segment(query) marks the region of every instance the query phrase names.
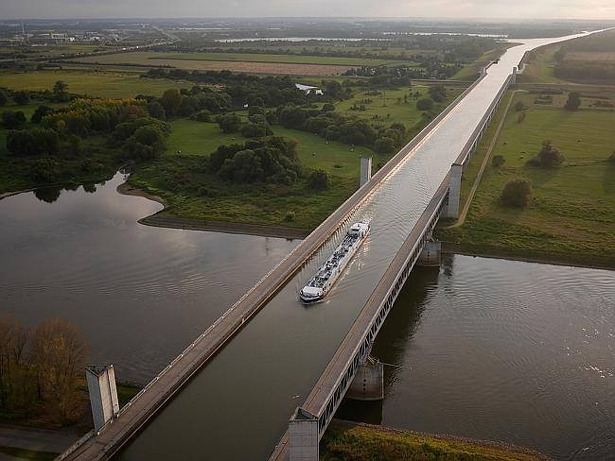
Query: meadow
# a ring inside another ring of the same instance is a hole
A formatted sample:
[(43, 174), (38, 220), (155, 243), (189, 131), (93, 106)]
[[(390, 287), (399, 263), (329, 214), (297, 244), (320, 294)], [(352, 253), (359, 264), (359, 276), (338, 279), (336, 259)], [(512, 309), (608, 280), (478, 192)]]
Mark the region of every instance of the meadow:
[(188, 83), (164, 80), (141, 79), (139, 74), (122, 72), (101, 72), (90, 70), (58, 70), (56, 71), (33, 71), (21, 73), (11, 72), (0, 72), (0, 87), (5, 87), (15, 90), (31, 90), (38, 91), (51, 90), (56, 81), (61, 80), (67, 84), (69, 93), (109, 98), (120, 98), (133, 97), (140, 94), (159, 96), (166, 90), (170, 88), (188, 88), (193, 85)]
[[(615, 164), (607, 160), (615, 150), (612, 128), (615, 124), (615, 112), (608, 110), (584, 109), (575, 112), (565, 111), (559, 106), (550, 107), (530, 106), (523, 120), (519, 118), (520, 112), (509, 111), (492, 156), (501, 155), (506, 162), (499, 168), (489, 165), (486, 169), (464, 225), (458, 228), (440, 230), (441, 239), (456, 243), (464, 251), (570, 263), (615, 267), (615, 249), (612, 244), (615, 233)], [(533, 197), (527, 209), (513, 209), (502, 206), (500, 196), (506, 182), (519, 177), (528, 179), (533, 185)], [(542, 168), (528, 165), (527, 161), (536, 156), (545, 140), (549, 140), (566, 158), (560, 167)], [(468, 172), (472, 172), (476, 162), (481, 162), (489, 135), (481, 144)], [(514, 99), (531, 105), (531, 95), (518, 93)], [(474, 180), (471, 176), (463, 179), (469, 184)], [(468, 190), (469, 185), (464, 185), (464, 191)]]

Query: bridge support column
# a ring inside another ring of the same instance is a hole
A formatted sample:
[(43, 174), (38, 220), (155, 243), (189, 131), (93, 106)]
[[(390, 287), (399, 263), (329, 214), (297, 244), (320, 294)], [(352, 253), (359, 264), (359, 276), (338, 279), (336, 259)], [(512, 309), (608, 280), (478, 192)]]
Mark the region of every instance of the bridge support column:
[(384, 372), (383, 364), (370, 356), (366, 361), (359, 366), (353, 381), (345, 394), (345, 398), (363, 401), (372, 401), (384, 399)]
[(119, 405), (113, 364), (106, 366), (90, 366), (86, 367), (86, 376), (88, 387), (93, 418), (94, 423), (94, 427), (97, 432), (101, 430), (107, 422), (116, 417), (119, 411)]
[(445, 217), (448, 218), (458, 218), (460, 201), (461, 181), (463, 170), (463, 165), (455, 163), (451, 167), (448, 200), (448, 204), (446, 208)]
[(371, 178), (372, 174), (372, 157), (361, 157), (360, 162), (361, 160), (360, 167), (360, 187), (367, 183)]
[(289, 433), (290, 461), (319, 461), (319, 443), (318, 418), (306, 412), (298, 407), (295, 413), (289, 423)]
[(417, 262), (417, 265), (423, 267), (435, 267), (440, 266), (441, 260), (441, 242), (437, 241), (429, 241), (425, 243), (425, 244)]

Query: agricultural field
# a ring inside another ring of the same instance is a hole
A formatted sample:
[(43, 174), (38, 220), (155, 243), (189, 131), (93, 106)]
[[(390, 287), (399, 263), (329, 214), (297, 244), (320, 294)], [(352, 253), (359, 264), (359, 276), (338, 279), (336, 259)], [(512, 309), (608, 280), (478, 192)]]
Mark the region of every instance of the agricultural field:
[[(440, 230), (442, 240), (458, 243), (461, 249), (469, 252), (611, 267), (615, 267), (615, 250), (610, 243), (615, 232), (615, 163), (609, 159), (615, 150), (612, 128), (615, 124), (615, 112), (609, 109), (582, 109), (576, 112), (564, 111), (561, 106), (551, 107), (532, 105), (532, 95), (519, 93), (513, 103), (521, 101), (529, 107), (523, 116), (515, 110), (509, 111), (492, 157), (499, 154), (505, 161), (502, 167), (487, 166), (464, 225), (459, 228)], [(533, 189), (532, 201), (526, 209), (505, 208), (500, 201), (500, 195), (506, 183), (517, 178), (526, 178), (531, 182)], [(560, 167), (546, 168), (529, 166), (527, 162), (538, 154), (544, 140), (548, 140), (564, 155), (565, 161)], [(479, 162), (489, 140), (485, 139), (472, 162)]]
[(145, 94), (155, 96), (159, 96), (166, 90), (170, 88), (181, 88), (190, 87), (190, 84), (164, 80), (141, 79), (138, 74), (119, 72), (72, 71), (34, 71), (23, 73), (16, 73), (0, 72), (0, 87), (5, 87), (14, 90), (30, 90), (39, 91), (50, 90), (56, 81), (61, 80), (67, 83), (69, 92), (76, 94), (87, 95), (98, 97), (117, 98), (133, 97), (139, 94)]
[(72, 60), (76, 63), (92, 65), (104, 65), (159, 66), (179, 68), (189, 70), (229, 70), (235, 72), (300, 75), (338, 75), (353, 67), (362, 66), (377, 66), (395, 62), (381, 59), (317, 56), (303, 56), (283, 54), (279, 55), (273, 54), (214, 53), (171, 53), (135, 52), (100, 56), (93, 56)]
[(605, 32), (559, 44), (542, 48), (534, 52), (531, 56), (527, 67), (519, 82), (530, 83), (538, 82), (551, 83), (559, 83), (566, 82), (590, 84), (603, 84), (612, 85), (615, 80), (615, 30), (610, 30)]

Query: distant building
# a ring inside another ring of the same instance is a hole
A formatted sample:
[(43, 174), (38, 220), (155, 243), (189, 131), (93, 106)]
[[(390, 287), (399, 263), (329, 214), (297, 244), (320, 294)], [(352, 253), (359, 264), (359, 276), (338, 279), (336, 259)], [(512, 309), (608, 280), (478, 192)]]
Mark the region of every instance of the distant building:
[(298, 89), (305, 92), (306, 94), (323, 95), (323, 91), (320, 88), (312, 86), (305, 85), (297, 83), (296, 82), (295, 87)]

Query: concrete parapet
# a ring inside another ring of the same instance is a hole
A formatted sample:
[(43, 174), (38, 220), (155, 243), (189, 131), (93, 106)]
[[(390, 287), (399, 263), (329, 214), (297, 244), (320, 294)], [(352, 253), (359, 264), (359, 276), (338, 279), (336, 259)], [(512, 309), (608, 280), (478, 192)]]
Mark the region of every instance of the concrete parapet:
[(384, 399), (384, 377), (383, 364), (369, 356), (364, 363), (360, 365), (352, 382), (345, 395), (346, 398), (363, 401), (371, 401)]

